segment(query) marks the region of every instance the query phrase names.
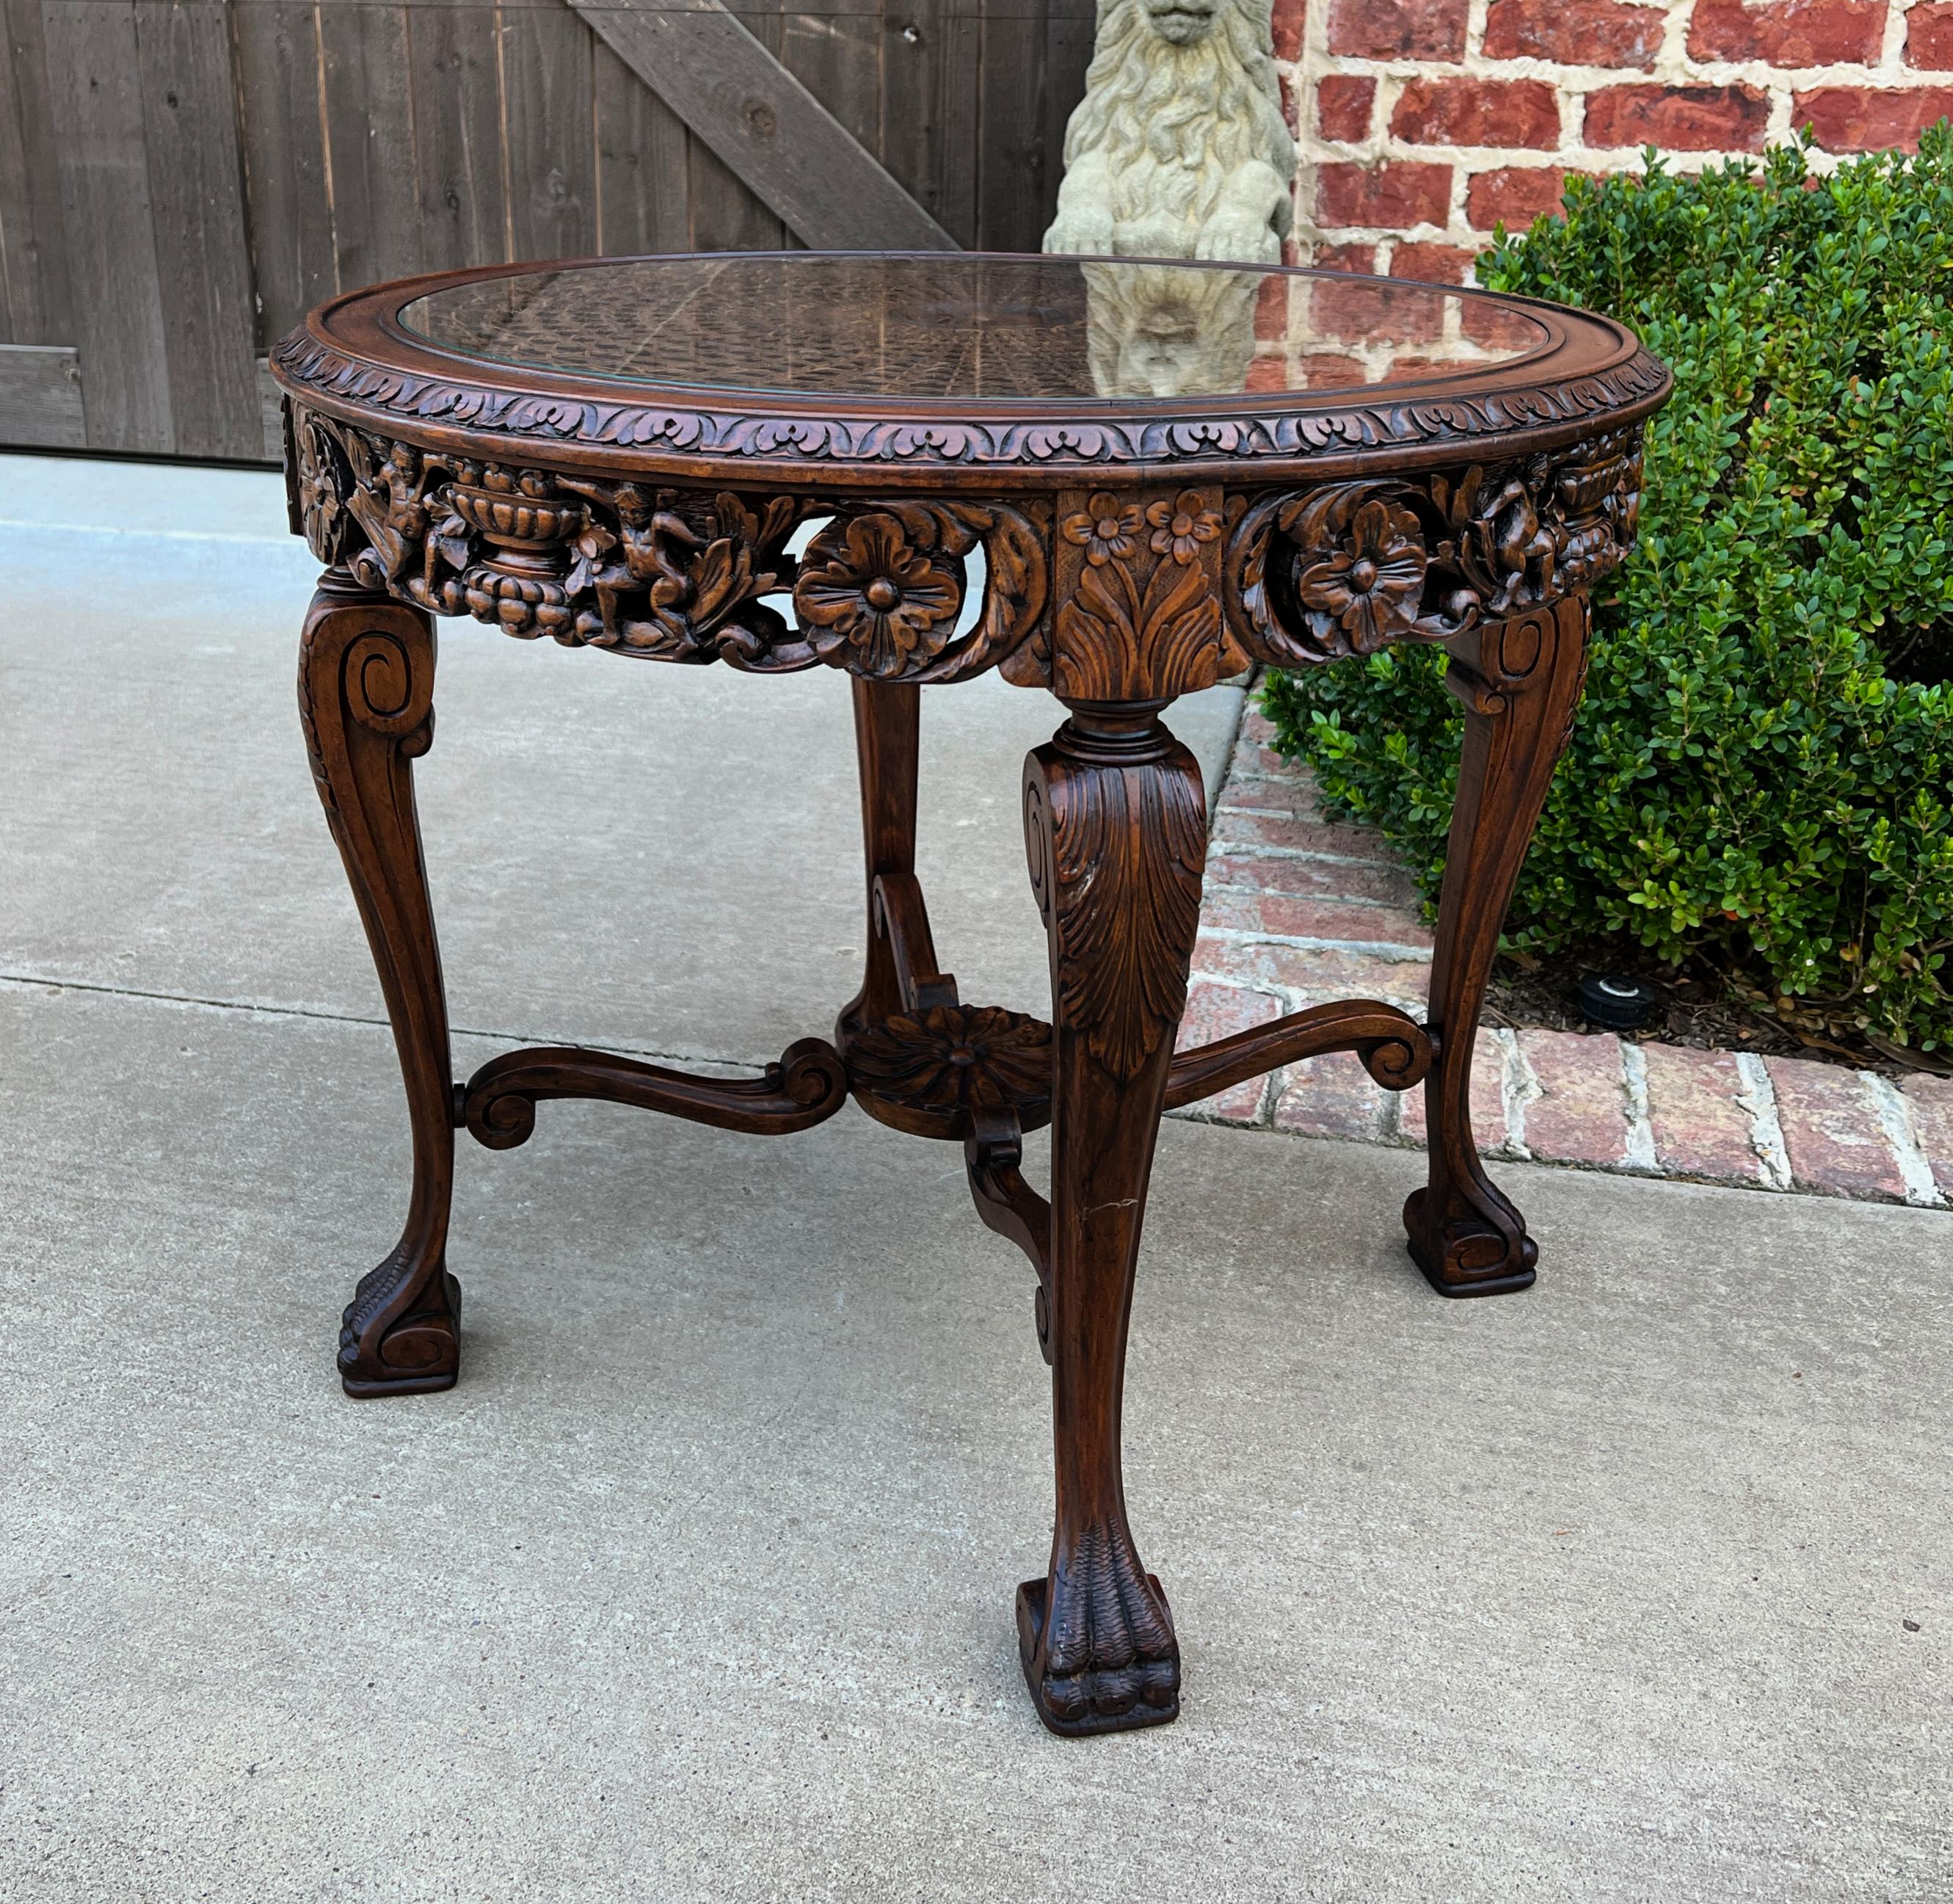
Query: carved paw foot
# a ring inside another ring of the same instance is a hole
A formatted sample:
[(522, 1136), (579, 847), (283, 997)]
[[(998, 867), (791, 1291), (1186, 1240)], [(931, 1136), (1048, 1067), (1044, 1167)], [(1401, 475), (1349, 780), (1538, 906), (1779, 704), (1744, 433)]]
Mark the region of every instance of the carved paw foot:
[(1426, 1187), (1412, 1191), (1403, 1210), (1409, 1252), (1432, 1288), (1451, 1298), (1488, 1295), (1525, 1290), (1536, 1281), (1537, 1246), (1525, 1232), (1523, 1219), (1511, 1205), (1487, 1185), (1483, 1209), (1474, 1209), (1453, 1195), (1440, 1204)]
[(1080, 1736), (1168, 1723), (1178, 1717), (1180, 1674), (1178, 1649), (1166, 1596), (1156, 1577), (1144, 1573), (1127, 1538), (1095, 1529), (1080, 1542), (1070, 1570), (1020, 1585), (1016, 1601), (1020, 1658), (1038, 1715), (1050, 1730), (1062, 1736)]
[(346, 1394), (358, 1398), (444, 1389), (455, 1385), (459, 1373), (461, 1292), (459, 1281), (444, 1268), (437, 1271), (406, 1313), (388, 1322), (382, 1319), (412, 1272), (397, 1252), (362, 1278), (343, 1316), (337, 1365)]

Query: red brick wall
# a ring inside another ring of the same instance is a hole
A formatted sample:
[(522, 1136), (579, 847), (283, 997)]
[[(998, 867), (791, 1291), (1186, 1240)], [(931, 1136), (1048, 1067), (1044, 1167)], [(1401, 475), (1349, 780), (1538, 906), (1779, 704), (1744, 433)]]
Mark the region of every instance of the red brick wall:
[(1275, 0), (1274, 40), (1290, 114), (1299, 141), (1296, 225), (1302, 262), (1459, 282), (1499, 221), (1519, 227), (1555, 207), (1566, 173), (1638, 169), (1641, 147), (1657, 145), (1679, 169), (1758, 151), (1808, 123), (1828, 155), (1915, 143), (1920, 128), (1953, 111), (1953, 0)]

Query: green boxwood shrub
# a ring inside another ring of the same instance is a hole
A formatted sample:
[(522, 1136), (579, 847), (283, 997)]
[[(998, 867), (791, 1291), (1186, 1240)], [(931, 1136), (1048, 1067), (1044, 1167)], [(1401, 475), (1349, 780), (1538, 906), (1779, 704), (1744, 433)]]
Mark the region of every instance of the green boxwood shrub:
[[(1913, 157), (1876, 154), (1814, 177), (1800, 145), (1773, 151), (1758, 174), (1736, 165), (1696, 177), (1671, 176), (1650, 153), (1645, 175), (1569, 184), (1564, 215), (1499, 241), (1478, 267), (1486, 286), (1600, 309), (1628, 321), (1675, 371), (1676, 395), (1651, 427), (1639, 547), (1597, 596), (1596, 639), (1585, 703), (1514, 900), (1506, 945), (1542, 955), (1626, 934), (1658, 961), (1713, 965), (1739, 990), (1801, 1016), (1929, 1050), (1953, 1044), (1953, 133), (1942, 121)], [(1285, 749), (1310, 761), (1334, 809), (1381, 826), (1436, 895), (1453, 787), (1461, 710), (1440, 685), (1442, 652), (1399, 648), (1367, 661), (1273, 678), (1265, 697)]]

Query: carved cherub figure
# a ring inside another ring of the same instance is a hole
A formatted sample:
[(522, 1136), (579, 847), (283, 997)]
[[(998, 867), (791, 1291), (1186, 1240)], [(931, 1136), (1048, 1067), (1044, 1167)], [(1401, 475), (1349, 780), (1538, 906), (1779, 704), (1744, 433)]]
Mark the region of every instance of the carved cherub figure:
[(1099, 0), (1096, 49), (1083, 98), (1068, 124), (1057, 217), (1043, 239), (1046, 253), (1277, 262), (1291, 225), (1296, 144), (1283, 114), (1272, 55), (1270, 0)]
[[(389, 445), (384, 462), (355, 486), (347, 505), (365, 532), (374, 555), (389, 582), (400, 579), (412, 556), (422, 554), (430, 526), (420, 456), (410, 445), (397, 442)], [(354, 432), (348, 432), (349, 440), (359, 442), (362, 460), (367, 447)]]

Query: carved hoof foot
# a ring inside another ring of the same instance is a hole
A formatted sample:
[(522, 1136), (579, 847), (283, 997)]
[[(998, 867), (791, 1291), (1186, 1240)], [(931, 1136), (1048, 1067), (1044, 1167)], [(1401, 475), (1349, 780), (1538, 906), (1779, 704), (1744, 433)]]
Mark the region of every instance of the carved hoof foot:
[(1055, 1630), (1049, 1614), (1049, 1582), (1042, 1577), (1021, 1584), (1016, 1603), (1020, 1659), (1037, 1714), (1049, 1730), (1061, 1736), (1078, 1736), (1170, 1723), (1180, 1714), (1180, 1661), (1167, 1598), (1157, 1578), (1134, 1567), (1130, 1573), (1095, 1568), (1093, 1577), (1066, 1592)]
[(457, 1278), (443, 1269), (436, 1284), (425, 1291), (425, 1300), (376, 1335), (367, 1319), (380, 1310), (399, 1277), (399, 1264), (391, 1257), (362, 1279), (342, 1318), (337, 1364), (343, 1390), (355, 1399), (442, 1390), (455, 1385), (459, 1374), (461, 1291)]
[(1409, 1253), (1433, 1288), (1444, 1297), (1458, 1298), (1509, 1293), (1529, 1288), (1536, 1280), (1537, 1246), (1526, 1234), (1517, 1211), (1503, 1205), (1511, 1225), (1510, 1233), (1476, 1211), (1458, 1211), (1449, 1222), (1434, 1222), (1428, 1212), (1428, 1190), (1421, 1187), (1410, 1194), (1403, 1211)]

